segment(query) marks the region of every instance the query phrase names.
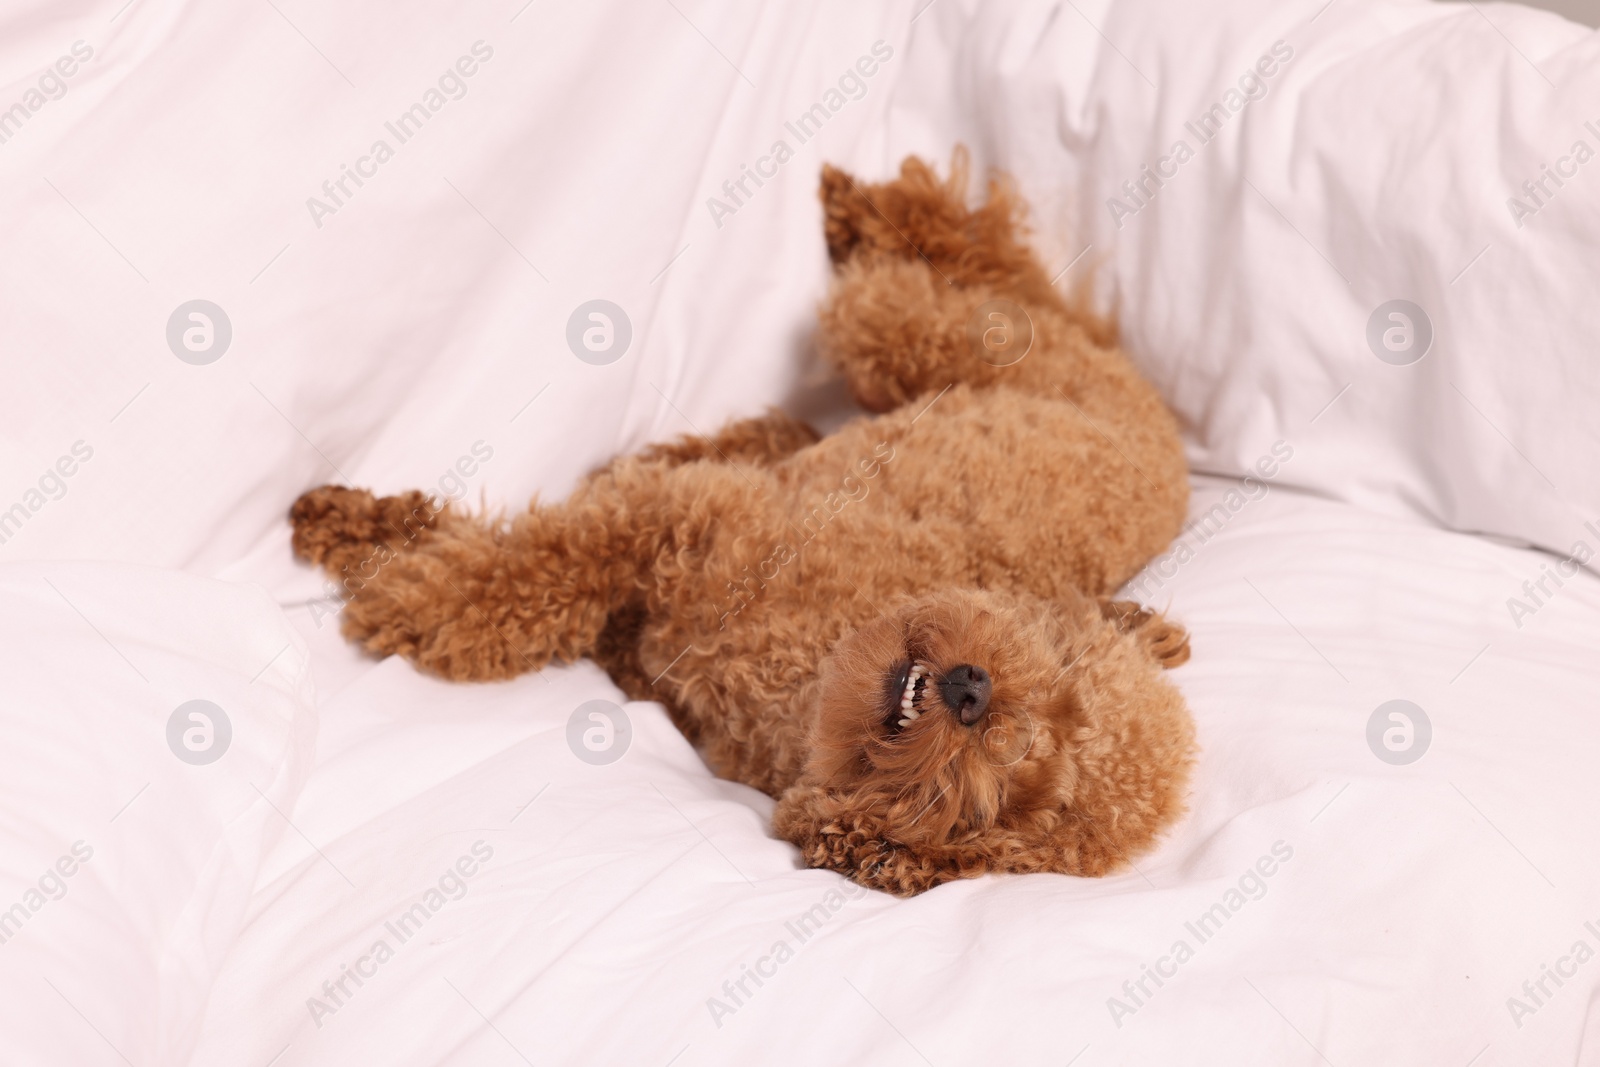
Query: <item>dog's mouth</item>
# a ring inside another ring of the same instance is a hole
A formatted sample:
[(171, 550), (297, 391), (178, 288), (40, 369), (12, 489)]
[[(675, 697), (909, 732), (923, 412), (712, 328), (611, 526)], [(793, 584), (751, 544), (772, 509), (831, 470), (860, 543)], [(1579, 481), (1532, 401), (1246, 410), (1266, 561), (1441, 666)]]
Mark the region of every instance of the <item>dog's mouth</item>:
[(922, 715), (922, 703), (928, 690), (931, 669), (925, 665), (908, 660), (902, 662), (892, 669), (886, 679), (887, 703), (887, 721), (890, 727), (897, 731), (912, 725)]

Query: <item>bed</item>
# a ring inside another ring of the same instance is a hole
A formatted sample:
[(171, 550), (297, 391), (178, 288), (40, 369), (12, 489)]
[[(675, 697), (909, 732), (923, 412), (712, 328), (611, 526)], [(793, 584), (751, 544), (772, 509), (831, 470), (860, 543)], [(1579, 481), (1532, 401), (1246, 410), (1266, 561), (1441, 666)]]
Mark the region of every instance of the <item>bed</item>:
[[(0, 766), (0, 1060), (84, 1064), (562, 1063), (1579, 1064), (1600, 1062), (1600, 775), (1599, 484), (1595, 478), (1600, 42), (1586, 27), (1523, 6), (1394, 0), (1046, 2), (788, 6), (490, 3), (225, 6), (140, 0), (13, 5), (0, 38), (0, 188), (9, 417), (0, 441), (0, 653), (8, 683)], [(1194, 711), (1201, 747), (1187, 816), (1130, 870), (1097, 881), (1045, 875), (959, 881), (906, 901), (857, 889), (767, 834), (770, 798), (712, 776), (656, 703), (631, 703), (588, 661), (490, 685), (449, 685), (351, 649), (338, 634), (339, 597), (288, 552), (287, 504), (320, 482), (430, 491), (487, 510), (556, 495), (613, 453), (777, 405), (829, 427), (853, 414), (808, 342), (827, 271), (814, 183), (825, 160), (878, 179), (913, 152), (946, 164), (956, 143), (1015, 176), (1057, 284), (1118, 315), (1124, 344), (1181, 418), (1194, 476), (1190, 525), (1126, 590), (1189, 628), (1195, 657), (1172, 675)], [(620, 706), (627, 739), (606, 761), (577, 758), (571, 723), (594, 700)]]

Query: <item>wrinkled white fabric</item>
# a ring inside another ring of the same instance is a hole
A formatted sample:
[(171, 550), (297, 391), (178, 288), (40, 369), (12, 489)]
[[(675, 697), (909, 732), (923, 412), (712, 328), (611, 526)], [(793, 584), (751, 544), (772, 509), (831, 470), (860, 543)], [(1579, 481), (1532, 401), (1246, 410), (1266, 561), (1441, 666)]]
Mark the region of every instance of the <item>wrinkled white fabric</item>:
[[(1574, 567), (1600, 549), (1593, 457), (1596, 201), (1595, 35), (1515, 5), (1251, 0), (719, 8), (706, 4), (217, 5), (141, 0), (125, 8), (38, 1), (0, 13), (0, 273), (7, 418), (0, 430), (0, 565), (9, 612), (1, 909), (21, 900), (79, 839), (95, 852), (0, 950), (5, 1051), (24, 1062), (320, 1063), (567, 1062), (1583, 1063), (1600, 945), (1593, 859), (1600, 583)], [(1199, 476), (1193, 527), (1130, 588), (1191, 628), (1196, 658), (1173, 675), (1194, 708), (1202, 745), (1189, 816), (1132, 872), (1096, 882), (1043, 876), (951, 884), (909, 902), (855, 892), (767, 835), (768, 799), (712, 777), (656, 705), (628, 704), (629, 749), (606, 766), (577, 759), (567, 731), (581, 704), (621, 697), (591, 663), (494, 686), (448, 686), (348, 649), (320, 578), (290, 558), (284, 511), (301, 490), (332, 480), (519, 509), (619, 451), (778, 404), (830, 425), (848, 409), (808, 340), (828, 275), (814, 186), (825, 160), (882, 179), (911, 151), (944, 161), (956, 142), (1017, 175), (1051, 271), (1119, 313), (1125, 345), (1178, 412), (1197, 471), (1256, 475), (1238, 487)], [(236, 731), (224, 761), (191, 767), (167, 747), (165, 721), (182, 701), (219, 692)]]

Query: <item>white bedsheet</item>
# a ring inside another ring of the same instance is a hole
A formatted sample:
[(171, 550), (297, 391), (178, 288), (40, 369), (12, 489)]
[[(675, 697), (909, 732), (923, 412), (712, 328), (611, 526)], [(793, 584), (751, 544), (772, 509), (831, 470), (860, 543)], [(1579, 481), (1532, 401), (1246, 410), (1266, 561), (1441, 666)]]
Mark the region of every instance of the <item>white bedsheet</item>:
[[(324, 629), (307, 626), (317, 670), (344, 679), (324, 705), (318, 764), (293, 816), (304, 836), (283, 839), (211, 1003), (197, 1064), (251, 1062), (514, 1063), (742, 1063), (1079, 1063), (1466, 1064), (1579, 1064), (1600, 1057), (1600, 1016), (1590, 1017), (1600, 959), (1588, 961), (1538, 1006), (1522, 990), (1581, 941), (1600, 951), (1600, 858), (1581, 844), (1600, 834), (1600, 716), (1595, 716), (1600, 581), (1573, 578), (1516, 630), (1504, 603), (1548, 558), (1278, 490), (1194, 528), (1172, 560), (1154, 567), (1142, 588), (1193, 630), (1195, 659), (1172, 674), (1193, 707), (1202, 747), (1190, 815), (1135, 871), (1098, 881), (1035, 875), (950, 884), (911, 901), (852, 891), (838, 875), (797, 869), (792, 848), (767, 836), (768, 799), (712, 777), (655, 704), (630, 704), (632, 746), (608, 767), (580, 763), (566, 745), (567, 717), (585, 700), (621, 697), (589, 663), (499, 685), (451, 686), (419, 678), (402, 662), (362, 665)], [(1433, 724), (1425, 755), (1403, 767), (1381, 762), (1365, 739), (1372, 712), (1394, 698), (1415, 702)], [(480, 841), (493, 856), (403, 944), (389, 927)], [(394, 951), (362, 984), (324, 989), (383, 941)], [(1131, 995), (1123, 987), (1158, 965), (1175, 976)], [(1223, 919), (1191, 929), (1216, 903), (1239, 905)], [(1219, 482), (1198, 496), (1197, 515), (1225, 495)]]
[[(13, 697), (1, 704), (7, 777), (0, 813), (0, 909), (22, 899), (92, 821), (107, 843), (0, 953), (0, 1061), (213, 1064), (657, 1062), (1561, 1064), (1599, 1062), (1600, 906), (1596, 862), (1600, 580), (1455, 529), (1600, 552), (1593, 470), (1593, 167), (1518, 230), (1503, 201), (1584, 128), (1599, 38), (1514, 5), (1383, 0), (1181, 3), (786, 5), (490, 2), (214, 5), (191, 0), (19, 0), (0, 13), (0, 371), (11, 403), (0, 431), (0, 563), (45, 562), (2, 574)], [(856, 893), (767, 835), (768, 799), (712, 777), (655, 705), (631, 704), (631, 748), (607, 767), (578, 761), (565, 742), (574, 708), (619, 694), (590, 663), (494, 686), (447, 686), (344, 645), (317, 575), (291, 561), (283, 512), (298, 492), (324, 481), (440, 492), (515, 508), (623, 449), (779, 404), (825, 422), (840, 416), (841, 390), (815, 367), (808, 330), (827, 276), (814, 183), (825, 160), (880, 178), (911, 150), (943, 159), (956, 139), (1018, 173), (1063, 286), (1095, 265), (1133, 353), (1180, 412), (1199, 469), (1242, 470), (1281, 438), (1296, 450), (1266, 498), (1244, 502), (1203, 477), (1195, 530), (1132, 589), (1192, 628), (1196, 658), (1175, 674), (1201, 726), (1192, 814), (1133, 872), (1097, 882), (1045, 876), (956, 883), (909, 901)], [(1300, 52), (1279, 83), (1123, 228), (1102, 214), (1108, 192), (1164, 147), (1176, 124), (1288, 28)], [(167, 753), (163, 714), (208, 686), (240, 709), (232, 752), (194, 767)], [(1394, 295), (1426, 302), (1439, 330), (1434, 352), (1404, 368), (1378, 362), (1361, 335), (1370, 306)], [(1420, 761), (1392, 766), (1368, 747), (1369, 720), (1391, 699), (1424, 708), (1433, 736)], [(633, 337), (613, 363), (580, 361), (566, 339), (573, 311), (598, 298), (625, 309)], [(232, 339), (212, 363), (184, 347), (182, 305), (199, 298), (225, 310)], [(433, 92), (438, 106), (404, 140), (387, 126)], [(1428, 125), (1428, 87), (1457, 88)], [(789, 128), (821, 104), (821, 132)]]

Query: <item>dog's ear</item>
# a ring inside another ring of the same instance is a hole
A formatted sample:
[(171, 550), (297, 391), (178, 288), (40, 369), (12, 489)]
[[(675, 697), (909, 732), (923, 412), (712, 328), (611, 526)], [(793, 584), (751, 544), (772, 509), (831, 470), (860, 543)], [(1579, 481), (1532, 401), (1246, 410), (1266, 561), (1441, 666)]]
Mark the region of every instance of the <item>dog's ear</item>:
[(965, 849), (949, 844), (921, 844), (897, 839), (890, 829), (899, 813), (892, 798), (867, 791), (842, 795), (816, 785), (802, 783), (789, 788), (780, 799), (773, 817), (774, 833), (798, 847), (807, 866), (837, 871), (863, 886), (883, 890), (899, 896), (912, 896), (950, 879), (976, 876), (992, 868), (986, 854), (977, 848)]

